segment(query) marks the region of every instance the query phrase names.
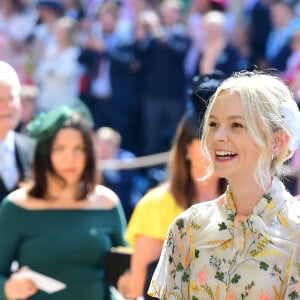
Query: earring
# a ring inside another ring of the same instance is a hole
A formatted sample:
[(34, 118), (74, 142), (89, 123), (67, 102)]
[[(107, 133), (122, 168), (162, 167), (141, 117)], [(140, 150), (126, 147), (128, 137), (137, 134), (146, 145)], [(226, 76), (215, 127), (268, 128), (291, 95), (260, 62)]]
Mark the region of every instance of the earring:
[(272, 147), (274, 148), (276, 145), (274, 138), (272, 141)]

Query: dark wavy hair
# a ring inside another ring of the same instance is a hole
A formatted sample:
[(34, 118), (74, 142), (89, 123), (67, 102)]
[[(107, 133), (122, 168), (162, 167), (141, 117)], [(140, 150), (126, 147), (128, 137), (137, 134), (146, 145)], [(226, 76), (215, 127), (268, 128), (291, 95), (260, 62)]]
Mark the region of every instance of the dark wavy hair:
[(86, 198), (93, 190), (97, 182), (96, 160), (94, 148), (91, 128), (87, 123), (83, 117), (76, 113), (72, 113), (60, 126), (56, 128), (52, 135), (37, 142), (37, 144), (34, 155), (33, 166), (33, 173), (34, 181), (28, 195), (38, 198), (44, 198), (46, 195), (48, 187), (47, 180), (47, 172), (49, 172), (60, 180), (65, 185), (65, 181), (55, 171), (51, 162), (51, 151), (55, 137), (60, 130), (66, 128), (70, 128), (78, 130), (82, 135), (85, 146), (86, 158), (87, 156), (86, 164), (83, 173), (77, 186), (76, 199), (79, 200)]
[[(194, 110), (191, 110), (186, 113), (181, 120), (177, 128), (171, 151), (171, 155), (168, 167), (170, 178), (170, 189), (177, 203), (182, 207), (187, 208), (192, 205), (192, 201), (196, 192), (195, 179), (191, 175), (191, 161), (187, 159), (187, 147), (196, 139), (201, 139), (201, 131), (203, 115), (196, 114)], [(220, 178), (218, 182), (218, 191), (220, 195), (225, 191), (227, 184), (226, 179)]]
[[(189, 92), (190, 99), (192, 104), (191, 108), (184, 115), (178, 125), (172, 145), (171, 151), (171, 155), (168, 167), (170, 182), (170, 189), (180, 207), (188, 208), (192, 203), (193, 197), (196, 193), (194, 180), (191, 175), (191, 164), (190, 160), (186, 159), (187, 153), (187, 148), (196, 138), (201, 140), (203, 123), (205, 114), (209, 100), (216, 90), (226, 77), (226, 74), (218, 70), (214, 70), (213, 72), (200, 76), (195, 76), (192, 81), (192, 88)], [(226, 179), (219, 179), (218, 184), (218, 191), (220, 195), (225, 191), (227, 184)]]

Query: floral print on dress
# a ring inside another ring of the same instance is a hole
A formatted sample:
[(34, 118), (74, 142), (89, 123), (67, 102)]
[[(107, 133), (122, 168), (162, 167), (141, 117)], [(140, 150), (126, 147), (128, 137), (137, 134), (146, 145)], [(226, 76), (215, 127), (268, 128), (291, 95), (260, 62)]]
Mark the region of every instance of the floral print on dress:
[(208, 202), (196, 204), (178, 216), (171, 225), (165, 240), (160, 260), (152, 279), (148, 294), (166, 300), (204, 300), (208, 299), (219, 300), (291, 300), (300, 299), (300, 202), (294, 199), (286, 190), (278, 178), (274, 178), (272, 186), (255, 207), (251, 215), (245, 216), (237, 214), (229, 187), (219, 199)]

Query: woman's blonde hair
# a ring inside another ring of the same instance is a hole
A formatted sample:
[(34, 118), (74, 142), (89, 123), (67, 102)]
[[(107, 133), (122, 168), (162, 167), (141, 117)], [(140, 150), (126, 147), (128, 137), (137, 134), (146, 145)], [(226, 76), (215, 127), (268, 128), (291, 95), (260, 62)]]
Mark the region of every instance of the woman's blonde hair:
[[(217, 97), (222, 93), (226, 91), (236, 93), (240, 96), (243, 114), (249, 134), (260, 149), (260, 153), (254, 176), (257, 183), (265, 190), (264, 184), (266, 177), (266, 163), (268, 160), (273, 140), (273, 134), (280, 130), (284, 130), (290, 138), (290, 141), (282, 152), (272, 159), (271, 166), (271, 173), (274, 175), (279, 175), (284, 162), (291, 157), (294, 152), (299, 141), (299, 129), (296, 133), (294, 124), (289, 124), (291, 119), (300, 124), (300, 114), (291, 92), (281, 79), (272, 75), (263, 72), (255, 71), (245, 71), (236, 73), (224, 81), (217, 90), (210, 102), (205, 118), (202, 143), (203, 149), (206, 155), (210, 158), (210, 154), (206, 145), (206, 141), (208, 130), (208, 119), (213, 105)], [(213, 172), (213, 164), (211, 159), (209, 159), (210, 163), (208, 170), (209, 174), (207, 176)], [(293, 139), (297, 139), (296, 143)]]

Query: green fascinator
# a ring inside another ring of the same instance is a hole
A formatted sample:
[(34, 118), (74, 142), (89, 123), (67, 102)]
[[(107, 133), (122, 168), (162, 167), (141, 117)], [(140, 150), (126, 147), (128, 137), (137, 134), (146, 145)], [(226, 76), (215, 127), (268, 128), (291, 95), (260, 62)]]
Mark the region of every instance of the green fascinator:
[(52, 136), (63, 124), (71, 115), (73, 111), (67, 106), (61, 106), (57, 108), (46, 113), (44, 112), (40, 113), (35, 119), (28, 123), (26, 127), (30, 135), (39, 141), (46, 139)]

